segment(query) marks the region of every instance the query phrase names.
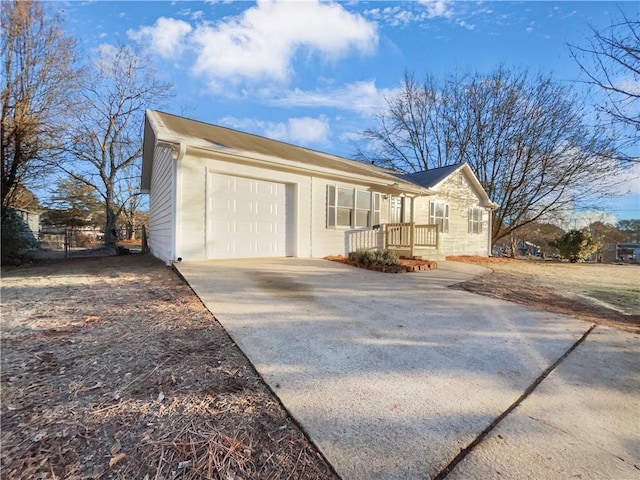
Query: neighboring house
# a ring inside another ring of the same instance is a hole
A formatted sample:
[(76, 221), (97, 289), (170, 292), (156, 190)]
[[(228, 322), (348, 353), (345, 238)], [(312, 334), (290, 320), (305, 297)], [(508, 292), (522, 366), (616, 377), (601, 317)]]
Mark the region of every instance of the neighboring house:
[(31, 240), (37, 240), (40, 232), (40, 213), (34, 212), (21, 208), (10, 206), (9, 208), (17, 214), (22, 220), (22, 228), (21, 235), (25, 238)]
[(389, 248), (408, 255), (423, 255), (431, 258), (453, 254), (489, 255), (491, 246), (491, 210), (495, 208), (468, 165), (461, 164), (412, 175), (403, 175), (371, 165), (237, 131), (155, 111), (146, 111), (141, 188), (150, 194), (149, 233), (149, 250), (163, 261), (261, 257), (320, 257), (347, 253), (358, 248)]
[(528, 241), (519, 242), (517, 251), (520, 256), (541, 256), (541, 250), (540, 246)]
[(629, 263), (638, 263), (640, 256), (640, 244), (628, 243), (621, 243), (616, 245), (616, 260)]

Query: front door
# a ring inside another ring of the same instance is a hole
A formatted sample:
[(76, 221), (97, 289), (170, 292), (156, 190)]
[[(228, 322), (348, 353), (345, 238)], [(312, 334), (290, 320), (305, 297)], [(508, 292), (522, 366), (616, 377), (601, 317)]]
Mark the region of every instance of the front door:
[(404, 198), (399, 196), (390, 196), (390, 204), (389, 223), (402, 223), (404, 220), (403, 210)]

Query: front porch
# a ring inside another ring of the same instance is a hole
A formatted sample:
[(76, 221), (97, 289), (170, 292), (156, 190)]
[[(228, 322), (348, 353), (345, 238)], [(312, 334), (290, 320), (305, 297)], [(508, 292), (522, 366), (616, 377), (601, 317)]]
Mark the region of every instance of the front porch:
[(417, 224), (413, 222), (404, 223), (389, 223), (376, 226), (370, 229), (348, 231), (346, 237), (346, 254), (359, 248), (380, 249), (387, 249), (395, 252), (400, 256), (411, 258), (439, 254), (439, 224)]
[(437, 253), (439, 249), (439, 224), (418, 224), (411, 222), (409, 223), (401, 223), (385, 224), (385, 237), (384, 248), (395, 252), (400, 256), (405, 256), (411, 258)]

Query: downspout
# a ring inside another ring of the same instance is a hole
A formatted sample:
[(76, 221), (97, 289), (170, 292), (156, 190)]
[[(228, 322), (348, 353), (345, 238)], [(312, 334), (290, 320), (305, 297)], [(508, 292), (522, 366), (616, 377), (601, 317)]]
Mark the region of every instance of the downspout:
[[(313, 213), (314, 198), (313, 193), (313, 187), (314, 181), (313, 176), (310, 176), (310, 200), (309, 205), (310, 203), (309, 226), (309, 258), (313, 258), (313, 226), (314, 222)], [(325, 200), (325, 209), (327, 202)], [(296, 252), (297, 256), (299, 257), (298, 252)], [(299, 241), (298, 239), (295, 240)]]
[(487, 252), (487, 256), (490, 257), (492, 256), (492, 210), (488, 210), (488, 239)]
[(499, 206), (493, 202), (487, 207), (488, 215), (488, 237), (487, 256), (490, 257), (492, 256), (492, 249), (493, 245), (492, 238), (493, 213)]
[(174, 166), (174, 177), (175, 181), (174, 188), (175, 188), (173, 201), (174, 215), (173, 235), (172, 256), (175, 260), (181, 261), (182, 259), (179, 255), (178, 246), (181, 247), (182, 233), (182, 196), (181, 171), (182, 161), (186, 153), (186, 144), (181, 141), (178, 145), (178, 152), (175, 159)]

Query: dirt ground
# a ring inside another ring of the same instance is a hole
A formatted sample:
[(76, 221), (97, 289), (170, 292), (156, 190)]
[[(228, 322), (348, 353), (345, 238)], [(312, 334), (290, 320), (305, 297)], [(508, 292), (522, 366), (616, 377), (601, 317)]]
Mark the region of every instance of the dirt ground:
[(472, 263), (485, 266), (493, 270), (490, 274), (459, 284), (454, 287), (476, 293), (506, 300), (542, 310), (569, 315), (591, 323), (611, 326), (640, 334), (640, 265), (616, 264), (567, 263), (563, 262), (526, 259), (463, 257), (446, 257), (450, 260)]
[(147, 255), (75, 259), (2, 270), (1, 365), (1, 433), (0, 476), (4, 479), (269, 479), (336, 479), (336, 475), (267, 388), (250, 363), (189, 288), (174, 271)]

